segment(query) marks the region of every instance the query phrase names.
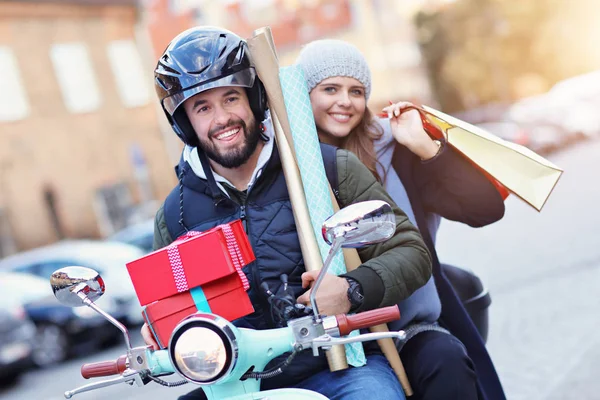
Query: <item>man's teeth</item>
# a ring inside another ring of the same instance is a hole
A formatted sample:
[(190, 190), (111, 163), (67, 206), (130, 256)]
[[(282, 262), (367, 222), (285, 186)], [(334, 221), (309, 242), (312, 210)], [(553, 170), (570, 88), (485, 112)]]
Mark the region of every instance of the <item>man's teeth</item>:
[(236, 134), (239, 130), (239, 128), (234, 129), (230, 130), (218, 135), (216, 138), (216, 139), (220, 140), (228, 138)]
[(340, 121), (344, 122), (349, 120), (350, 118), (350, 116), (349, 115), (339, 114), (332, 114), (332, 117), (337, 120)]

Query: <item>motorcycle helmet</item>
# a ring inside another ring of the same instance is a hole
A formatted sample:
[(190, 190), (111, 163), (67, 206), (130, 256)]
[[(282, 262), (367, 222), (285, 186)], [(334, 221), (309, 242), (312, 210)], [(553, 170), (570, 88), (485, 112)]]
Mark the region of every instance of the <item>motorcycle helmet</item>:
[(201, 26), (189, 29), (181, 33), (172, 40), (158, 61), (155, 71), (155, 88), (165, 115), (175, 132), (186, 145), (198, 146), (198, 140), (182, 105), (185, 100), (201, 92), (214, 88), (226, 86), (246, 87), (250, 107), (258, 123), (265, 119), (266, 99), (263, 85), (257, 77), (249, 56), (247, 43), (237, 35), (225, 29), (207, 26)]

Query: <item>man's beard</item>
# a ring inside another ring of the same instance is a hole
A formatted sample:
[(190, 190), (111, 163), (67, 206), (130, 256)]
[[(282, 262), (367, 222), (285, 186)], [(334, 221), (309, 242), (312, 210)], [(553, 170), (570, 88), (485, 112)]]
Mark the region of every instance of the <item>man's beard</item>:
[[(208, 134), (208, 139), (199, 139), (199, 148), (204, 151), (208, 158), (226, 168), (238, 168), (248, 161), (256, 149), (261, 136), (259, 125), (256, 120), (252, 118), (249, 129), (244, 121), (240, 119), (239, 120), (231, 121), (225, 126), (214, 127)], [(241, 126), (241, 130), (244, 136), (244, 140), (241, 146), (237, 148), (227, 150), (224, 155), (221, 151), (215, 144), (211, 138), (215, 133), (236, 125)]]

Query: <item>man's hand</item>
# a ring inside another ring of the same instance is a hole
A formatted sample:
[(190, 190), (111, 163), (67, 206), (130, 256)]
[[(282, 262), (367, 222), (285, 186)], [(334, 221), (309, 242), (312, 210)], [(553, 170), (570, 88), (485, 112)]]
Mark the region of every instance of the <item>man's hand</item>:
[(154, 350), (159, 350), (159, 347), (156, 341), (155, 341), (147, 323), (144, 323), (142, 327), (141, 328), (141, 334), (146, 344), (152, 346)]
[[(351, 305), (348, 299), (347, 293), (349, 285), (345, 278), (341, 278), (331, 274), (326, 274), (321, 283), (316, 296), (316, 300), (320, 314), (331, 316), (332, 315), (349, 313)], [(310, 271), (302, 274), (302, 286), (305, 288), (313, 285), (317, 278), (320, 271)], [(298, 298), (297, 302), (305, 305), (310, 306), (310, 296), (312, 289), (310, 289)]]

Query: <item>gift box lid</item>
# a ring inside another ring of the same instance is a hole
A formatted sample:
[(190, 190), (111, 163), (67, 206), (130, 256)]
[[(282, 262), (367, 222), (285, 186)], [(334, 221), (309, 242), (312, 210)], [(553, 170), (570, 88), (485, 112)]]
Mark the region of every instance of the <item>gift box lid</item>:
[(222, 231), (218, 230), (176, 241), (170, 245), (126, 264), (140, 304), (144, 305), (188, 290), (192, 287), (199, 286), (219, 279), (231, 274), (239, 274)]

